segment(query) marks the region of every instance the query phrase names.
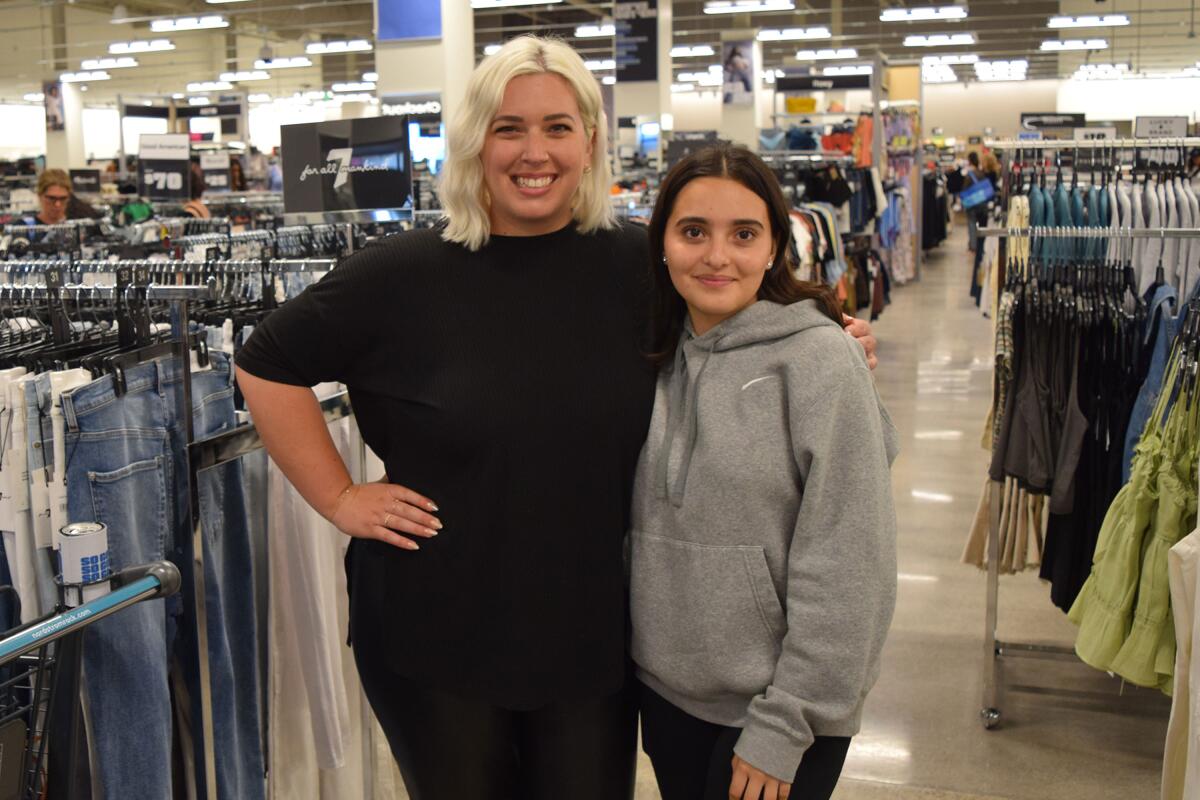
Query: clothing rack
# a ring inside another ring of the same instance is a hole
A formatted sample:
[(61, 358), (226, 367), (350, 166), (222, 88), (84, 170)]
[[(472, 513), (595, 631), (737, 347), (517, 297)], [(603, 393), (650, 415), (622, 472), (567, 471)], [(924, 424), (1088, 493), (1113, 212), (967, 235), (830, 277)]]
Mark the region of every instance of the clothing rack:
[(984, 141), (989, 148), (1026, 150), (1047, 149), (1129, 149), (1183, 147), (1200, 146), (1200, 137), (1178, 137), (1176, 138), (1130, 138), (1099, 140), (1054, 139), (1048, 140), (990, 139)]
[[(987, 551), (988, 555), (984, 649), (985, 658), (983, 699), (980, 714), (984, 728), (990, 730), (998, 725), (1002, 715), (1000, 697), (1001, 688), (1000, 658), (1029, 658), (1077, 661), (1074, 647), (1005, 641), (1000, 640), (997, 635), (999, 593), (1000, 535), (1003, 483), (989, 480), (989, 513)], [(1082, 237), (1143, 239), (1168, 238), (1200, 239), (1200, 229), (1157, 228), (1139, 229), (1081, 228), (1069, 227), (1003, 228), (979, 228), (977, 236), (1005, 239), (1031, 236), (1035, 237), (1077, 239)]]

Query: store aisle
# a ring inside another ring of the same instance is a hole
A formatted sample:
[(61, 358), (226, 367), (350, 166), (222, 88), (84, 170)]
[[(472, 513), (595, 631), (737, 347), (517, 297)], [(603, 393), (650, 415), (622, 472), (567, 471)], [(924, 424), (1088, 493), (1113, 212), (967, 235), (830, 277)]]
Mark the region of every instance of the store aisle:
[[(970, 300), (965, 226), (959, 225), (951, 238), (928, 258), (922, 281), (893, 291), (893, 303), (875, 326), (881, 343), (877, 383), (904, 443), (892, 475), (899, 521), (899, 590), (897, 611), (885, 653), (881, 679), (867, 702), (862, 733), (855, 740), (835, 800), (1075, 800), (1147, 800), (1156, 797), (1169, 701), (1157, 693), (1126, 686), (1078, 662), (1023, 660), (1007, 666), (1008, 690), (1001, 728), (986, 732), (979, 721), (982, 687), (985, 574), (958, 561), (976, 507), (989, 456), (978, 441), (991, 396), (992, 329)], [(1073, 643), (1074, 626), (1049, 602), (1048, 590), (1031, 574), (1001, 579), (1001, 638), (1063, 644)], [(637, 800), (659, 800), (648, 762), (642, 757)]]

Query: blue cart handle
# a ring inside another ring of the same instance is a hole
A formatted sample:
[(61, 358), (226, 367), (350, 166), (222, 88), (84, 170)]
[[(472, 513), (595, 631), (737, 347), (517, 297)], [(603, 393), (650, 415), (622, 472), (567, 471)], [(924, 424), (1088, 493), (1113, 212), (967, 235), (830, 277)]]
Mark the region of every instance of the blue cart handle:
[(178, 568), (170, 561), (161, 561), (124, 570), (111, 576), (113, 591), (103, 596), (60, 614), (52, 615), (18, 628), (0, 640), (0, 665), (6, 663), (64, 636), (78, 631), (92, 623), (140, 601), (168, 596), (180, 590), (181, 578)]

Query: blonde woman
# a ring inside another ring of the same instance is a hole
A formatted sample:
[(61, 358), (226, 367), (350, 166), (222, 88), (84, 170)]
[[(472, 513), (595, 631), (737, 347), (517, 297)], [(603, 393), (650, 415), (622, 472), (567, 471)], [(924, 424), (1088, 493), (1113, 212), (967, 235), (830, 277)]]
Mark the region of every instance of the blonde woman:
[[(632, 795), (637, 718), (628, 676), (623, 550), (634, 472), (650, 419), (656, 376), (640, 352), (647, 240), (644, 230), (615, 224), (608, 195), (606, 126), (598, 83), (574, 51), (559, 41), (521, 36), (479, 64), (451, 126), (441, 192), (448, 219), (440, 229), (409, 232), (360, 252), (266, 320), (238, 356), (238, 379), (270, 454), (307, 501), (353, 540), (347, 558), (352, 644), (367, 695), (386, 732), (413, 800), (457, 800), (513, 797), (618, 800)], [(385, 463), (390, 482), (355, 485), (333, 447), (310, 386), (329, 380), (347, 383), (364, 439)]]

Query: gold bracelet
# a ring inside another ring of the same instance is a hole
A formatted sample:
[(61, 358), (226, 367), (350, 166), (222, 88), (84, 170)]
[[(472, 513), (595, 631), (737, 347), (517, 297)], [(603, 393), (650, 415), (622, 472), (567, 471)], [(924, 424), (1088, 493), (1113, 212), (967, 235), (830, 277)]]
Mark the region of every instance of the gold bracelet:
[(330, 522), (332, 522), (347, 498), (356, 485), (352, 481), (339, 495), (335, 502), (334, 509), (328, 518)]

